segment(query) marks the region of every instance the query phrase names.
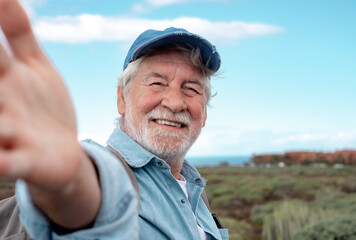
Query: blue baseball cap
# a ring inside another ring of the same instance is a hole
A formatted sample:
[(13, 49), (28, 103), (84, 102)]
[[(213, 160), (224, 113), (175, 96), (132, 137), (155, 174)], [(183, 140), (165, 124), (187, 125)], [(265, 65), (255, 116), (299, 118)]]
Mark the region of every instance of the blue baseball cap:
[(148, 53), (149, 50), (162, 48), (167, 46), (182, 45), (190, 47), (199, 48), (201, 53), (203, 64), (206, 64), (211, 71), (216, 72), (219, 68), (221, 64), (220, 56), (215, 47), (209, 41), (202, 37), (196, 34), (194, 34), (182, 28), (177, 28), (171, 27), (162, 31), (150, 29), (140, 34), (134, 42), (129, 50), (124, 62), (123, 69), (125, 69), (129, 63), (135, 60)]

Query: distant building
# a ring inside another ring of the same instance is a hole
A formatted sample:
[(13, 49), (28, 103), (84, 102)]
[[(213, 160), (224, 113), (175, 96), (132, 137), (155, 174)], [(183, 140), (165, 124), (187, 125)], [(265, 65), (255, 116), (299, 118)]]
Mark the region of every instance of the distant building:
[(296, 151), (286, 152), (282, 154), (272, 154), (252, 155), (251, 161), (256, 164), (275, 164), (279, 165), (279, 163), (283, 163), (287, 165), (294, 164), (307, 164), (316, 163), (337, 164), (352, 165), (356, 165), (356, 150), (340, 150), (342, 151), (328, 152), (322, 152), (300, 151)]

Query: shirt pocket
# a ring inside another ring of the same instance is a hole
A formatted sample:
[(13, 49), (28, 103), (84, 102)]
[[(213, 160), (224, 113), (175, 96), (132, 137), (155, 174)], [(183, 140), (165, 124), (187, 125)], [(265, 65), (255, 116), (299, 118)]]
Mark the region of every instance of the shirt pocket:
[(228, 229), (224, 229), (226, 228), (222, 229), (219, 229), (219, 230), (222, 240), (229, 240), (229, 236)]

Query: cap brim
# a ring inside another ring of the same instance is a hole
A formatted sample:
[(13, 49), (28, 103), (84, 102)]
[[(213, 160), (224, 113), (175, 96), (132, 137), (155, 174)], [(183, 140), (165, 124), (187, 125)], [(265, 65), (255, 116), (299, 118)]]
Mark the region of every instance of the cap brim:
[(211, 71), (216, 72), (219, 68), (221, 63), (220, 56), (213, 45), (205, 39), (193, 34), (185, 33), (179, 32), (181, 33), (172, 33), (164, 35), (154, 38), (147, 42), (143, 45), (138, 46), (133, 55), (131, 60), (135, 60), (142, 56), (146, 54), (152, 49), (156, 49), (168, 46), (180, 45), (184, 45), (190, 47), (195, 47), (200, 49), (203, 64), (207, 65), (207, 66)]

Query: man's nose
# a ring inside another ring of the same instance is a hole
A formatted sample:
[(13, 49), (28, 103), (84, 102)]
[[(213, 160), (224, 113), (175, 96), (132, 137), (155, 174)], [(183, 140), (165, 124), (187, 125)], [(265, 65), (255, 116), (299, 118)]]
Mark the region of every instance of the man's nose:
[(183, 111), (187, 109), (187, 104), (186, 104), (184, 96), (181, 90), (182, 89), (167, 89), (165, 92), (161, 103), (163, 107), (165, 107), (176, 113), (179, 112)]

